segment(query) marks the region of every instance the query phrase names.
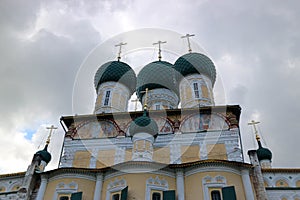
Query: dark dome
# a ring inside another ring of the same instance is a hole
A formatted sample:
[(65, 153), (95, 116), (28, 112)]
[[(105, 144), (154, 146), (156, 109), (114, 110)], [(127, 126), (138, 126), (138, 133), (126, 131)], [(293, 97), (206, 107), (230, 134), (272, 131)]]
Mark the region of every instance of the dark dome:
[(102, 83), (112, 81), (121, 83), (128, 87), (132, 95), (135, 90), (136, 84), (136, 75), (132, 68), (127, 64), (123, 62), (117, 61), (112, 61), (104, 64), (98, 69), (95, 75), (94, 82), (94, 83), (96, 90), (98, 90), (98, 86)]
[(259, 161), (264, 160), (271, 160), (272, 158), (272, 154), (270, 150), (266, 148), (262, 147), (259, 147), (257, 150), (257, 156)]
[(51, 156), (52, 158), (51, 154), (47, 151), (47, 144), (44, 149), (37, 152), (36, 151), (36, 155), (40, 155), (43, 161), (44, 161), (48, 164), (51, 160)]
[(145, 91), (147, 87), (149, 91), (150, 90), (153, 89), (164, 88), (169, 89), (174, 92), (179, 96), (178, 87), (178, 83), (177, 79), (175, 75), (177, 73), (172, 64), (168, 62), (162, 61), (156, 61), (146, 65), (139, 73), (137, 77), (137, 95), (141, 101), (143, 95), (142, 91)]
[(145, 109), (144, 112), (143, 116), (137, 118), (133, 121), (131, 123), (129, 128), (129, 132), (132, 137), (134, 134), (143, 132), (148, 133), (154, 136), (156, 136), (158, 133), (158, 127), (155, 121), (147, 116), (149, 115)]
[(207, 76), (211, 79), (212, 83), (212, 85), (214, 85), (216, 78), (216, 71), (215, 66), (211, 59), (204, 55), (205, 54), (195, 53), (188, 53), (178, 58), (174, 64), (175, 68), (183, 77), (188, 75), (197, 73), (198, 74), (203, 74)]

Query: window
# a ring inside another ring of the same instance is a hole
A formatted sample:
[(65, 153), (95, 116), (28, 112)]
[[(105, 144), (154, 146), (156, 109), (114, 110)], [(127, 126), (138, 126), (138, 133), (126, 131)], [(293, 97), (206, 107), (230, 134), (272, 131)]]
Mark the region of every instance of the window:
[(195, 96), (195, 98), (200, 98), (199, 92), (198, 83), (193, 83), (193, 87)]
[(155, 105), (155, 109), (158, 110), (160, 110), (160, 105)]
[(221, 200), (221, 196), (220, 191), (216, 190), (213, 190), (211, 193), (211, 200)]
[(112, 196), (112, 200), (119, 200), (120, 198), (120, 194), (113, 194)]
[(161, 194), (157, 192), (153, 192), (155, 193), (152, 193), (152, 200), (161, 200)]
[(106, 91), (106, 93), (104, 101), (104, 105), (107, 106), (109, 102), (110, 94), (111, 91)]
[(58, 199), (61, 200), (69, 200), (69, 197), (67, 196), (62, 196)]

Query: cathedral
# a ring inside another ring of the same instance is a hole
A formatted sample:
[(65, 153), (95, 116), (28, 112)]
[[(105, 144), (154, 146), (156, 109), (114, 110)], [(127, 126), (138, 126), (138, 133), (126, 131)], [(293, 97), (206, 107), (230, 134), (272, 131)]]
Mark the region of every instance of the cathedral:
[[(158, 59), (146, 65), (137, 73), (133, 69), (129, 63), (122, 62), (120, 52), (117, 60), (100, 63), (94, 77), (94, 84), (96, 95), (94, 111), (89, 115), (62, 116), (60, 121), (65, 132), (59, 167), (50, 171), (45, 170), (47, 165), (51, 160), (51, 152), (48, 151), (49, 137), (44, 148), (36, 152), (26, 172), (0, 175), (0, 200), (22, 199), (30, 200), (176, 200), (300, 200), (300, 169), (284, 168), (272, 168), (272, 152), (261, 144), (259, 133), (256, 128), (258, 122), (253, 121), (249, 122), (253, 129), (256, 136), (257, 145), (255, 149), (247, 151), (251, 163), (245, 161), (243, 152), (239, 122), (242, 108), (238, 105), (215, 106), (213, 90), (217, 75), (215, 64), (208, 56), (202, 53), (192, 52), (189, 41), (191, 35), (187, 35), (189, 48), (187, 53), (178, 57), (176, 61), (172, 63), (162, 59), (161, 40), (157, 43), (159, 47)], [(134, 92), (137, 97), (136, 103), (140, 103), (144, 108), (140, 111), (128, 111), (128, 105)], [(56, 127), (49, 127), (51, 133)]]

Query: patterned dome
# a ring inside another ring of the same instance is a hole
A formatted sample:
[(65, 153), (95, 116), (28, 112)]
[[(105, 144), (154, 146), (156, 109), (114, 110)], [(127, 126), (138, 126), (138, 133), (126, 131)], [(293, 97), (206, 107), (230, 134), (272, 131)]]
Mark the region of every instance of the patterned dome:
[(257, 149), (257, 156), (259, 161), (264, 160), (271, 160), (272, 158), (272, 154), (270, 150), (266, 148), (260, 147)]
[(153, 119), (149, 118), (147, 110), (144, 110), (144, 112), (143, 116), (137, 118), (132, 122), (131, 123), (129, 128), (129, 132), (131, 136), (132, 136), (137, 133), (142, 133), (140, 132), (148, 133), (154, 136), (156, 136), (158, 133), (158, 127), (156, 123)]
[(213, 85), (214, 85), (216, 78), (216, 71), (215, 66), (211, 59), (204, 55), (199, 53), (189, 53), (182, 56), (177, 59), (174, 65), (176, 70), (183, 76), (188, 76), (186, 75), (198, 73), (199, 74), (203, 74), (207, 76), (211, 79)]
[(46, 161), (44, 162), (49, 163), (51, 160), (52, 156), (51, 155), (47, 150), (48, 145), (46, 145), (44, 149), (37, 152), (36, 151), (36, 155), (40, 155), (43, 161)]
[(94, 82), (94, 83), (96, 90), (98, 90), (98, 86), (102, 83), (112, 81), (121, 83), (128, 87), (131, 93), (131, 94), (135, 91), (136, 83), (136, 75), (132, 68), (127, 64), (123, 62), (117, 61), (112, 61), (104, 64), (98, 69), (95, 75)]
[(143, 91), (145, 91), (147, 87), (148, 89), (149, 90), (153, 89), (164, 88), (169, 89), (174, 92), (179, 96), (178, 87), (178, 83), (177, 79), (175, 75), (176, 71), (171, 63), (163, 61), (156, 61), (151, 63), (150, 63), (143, 68), (139, 73), (137, 77), (137, 95), (141, 101), (144, 94)]

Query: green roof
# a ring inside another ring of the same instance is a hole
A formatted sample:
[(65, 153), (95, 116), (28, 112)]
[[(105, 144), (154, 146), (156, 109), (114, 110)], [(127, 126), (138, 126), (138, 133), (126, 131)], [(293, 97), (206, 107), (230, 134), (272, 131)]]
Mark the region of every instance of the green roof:
[(156, 136), (158, 133), (158, 127), (156, 123), (153, 119), (149, 118), (147, 110), (144, 110), (144, 115), (137, 118), (132, 122), (131, 123), (129, 128), (129, 132), (131, 136), (132, 136), (137, 133), (142, 133), (140, 132), (148, 133), (154, 136)]
[(259, 147), (257, 150), (257, 155), (259, 162), (260, 160), (264, 160), (268, 159), (266, 160), (271, 160), (272, 158), (272, 154), (270, 150), (266, 148), (262, 147)]
[(94, 82), (94, 83), (96, 90), (98, 90), (98, 86), (102, 83), (112, 81), (121, 83), (128, 87), (131, 93), (131, 94), (135, 91), (136, 83), (136, 75), (133, 69), (127, 64), (123, 62), (117, 61), (111, 61), (102, 65), (97, 71), (95, 75)]
[(47, 163), (49, 163), (51, 160), (52, 155), (51, 157), (51, 155), (47, 150), (48, 145), (46, 145), (44, 149), (37, 152), (36, 153), (36, 154), (41, 156), (42, 160), (46, 162)]
[(182, 76), (178, 78), (179, 80), (184, 77), (191, 74), (203, 74), (207, 76), (211, 79), (212, 83), (213, 86), (216, 80), (216, 71), (215, 66), (211, 59), (204, 55), (205, 54), (195, 53), (188, 53), (178, 58), (174, 64), (175, 68)]
[(137, 77), (137, 95), (141, 101), (145, 91), (147, 87), (148, 89), (149, 90), (161, 88), (165, 88), (170, 90), (174, 92), (179, 96), (178, 82), (176, 77), (175, 74), (177, 73), (172, 64), (168, 62), (162, 61), (156, 61), (146, 65), (139, 73)]

